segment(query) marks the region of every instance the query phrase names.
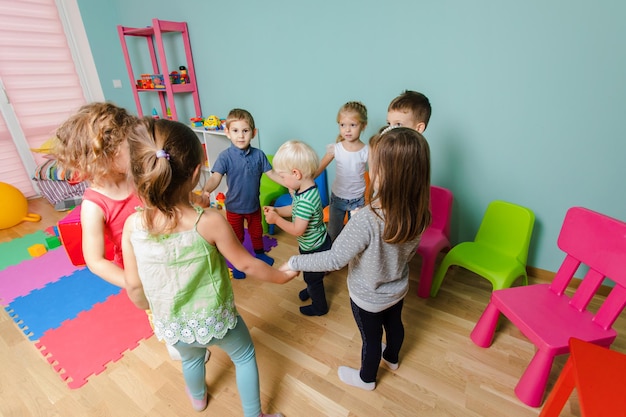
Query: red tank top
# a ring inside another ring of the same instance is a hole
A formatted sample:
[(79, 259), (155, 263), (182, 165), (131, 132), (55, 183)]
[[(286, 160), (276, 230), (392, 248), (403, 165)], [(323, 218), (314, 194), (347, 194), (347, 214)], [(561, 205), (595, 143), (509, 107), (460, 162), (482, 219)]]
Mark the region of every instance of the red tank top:
[(122, 200), (115, 200), (87, 187), (83, 196), (83, 200), (91, 201), (100, 207), (103, 211), (105, 219), (105, 234), (114, 243), (114, 257), (113, 262), (123, 268), (122, 248), (121, 241), (125, 221), (130, 215), (136, 211), (136, 208), (142, 206), (140, 199), (134, 194), (129, 195), (128, 197)]

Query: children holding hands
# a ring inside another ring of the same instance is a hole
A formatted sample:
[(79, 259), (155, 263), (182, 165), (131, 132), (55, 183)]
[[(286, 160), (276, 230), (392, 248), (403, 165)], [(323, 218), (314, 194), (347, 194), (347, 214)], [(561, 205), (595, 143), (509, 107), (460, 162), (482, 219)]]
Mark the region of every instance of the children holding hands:
[(336, 163), (336, 175), (331, 187), (328, 230), (331, 240), (334, 241), (344, 227), (344, 219), (347, 214), (349, 218), (351, 212), (364, 206), (364, 195), (366, 186), (364, 177), (368, 158), (368, 146), (359, 138), (367, 125), (367, 109), (361, 102), (351, 101), (342, 106), (337, 115), (337, 121), (339, 128), (339, 134), (335, 143), (327, 146), (327, 151), (320, 163), (316, 176), (320, 174), (334, 159)]
[[(313, 148), (300, 141), (287, 141), (275, 152), (273, 169), (264, 152), (249, 145), (257, 132), (253, 117), (244, 109), (234, 109), (228, 114), (225, 131), (232, 145), (218, 156), (202, 192), (205, 199), (227, 176), (226, 220), (219, 211), (190, 203), (193, 188), (198, 184), (204, 153), (195, 133), (183, 123), (166, 120), (138, 119), (112, 103), (94, 103), (84, 106), (57, 130), (58, 141), (56, 153), (61, 164), (78, 175), (77, 179), (90, 181), (81, 209), (84, 258), (90, 270), (105, 280), (125, 289), (136, 307), (152, 311), (155, 336), (180, 355), (187, 393), (195, 411), (205, 410), (208, 402), (205, 363), (208, 347), (217, 344), (230, 356), (236, 367), (237, 385), (245, 417), (269, 416), (261, 411), (259, 378), (254, 346), (248, 330), (236, 307), (226, 259), (233, 265), (233, 277), (242, 279), (248, 275), (268, 282), (286, 283), (302, 271), (306, 287), (297, 294), (302, 302), (311, 299), (311, 304), (300, 307), (301, 314), (320, 317), (329, 311), (323, 280), (326, 272), (349, 266), (347, 280), (352, 311), (363, 340), (360, 369), (339, 366), (339, 378), (346, 383), (367, 390), (374, 389), (380, 359), (391, 369), (397, 369), (405, 332), (401, 318), (403, 300), (408, 290), (408, 265), (430, 220), (429, 205), (430, 161), (428, 144), (421, 134), (426, 128), (431, 112), (429, 100), (421, 93), (406, 91), (390, 103), (387, 116), (388, 129), (372, 138), (368, 147), (360, 137), (367, 125), (367, 108), (357, 101), (345, 103), (338, 112), (339, 136), (320, 162)], [(271, 267), (274, 261), (264, 253), (259, 195), (260, 180), (263, 173), (293, 191), (293, 205), (286, 207), (262, 207), (266, 221), (297, 237), (300, 255), (291, 257), (279, 270)], [(335, 159), (337, 176), (332, 186), (329, 229), (324, 225), (321, 199), (314, 179)], [(105, 259), (105, 235), (115, 243), (115, 260)], [(251, 256), (243, 246), (245, 221), (256, 256)], [(366, 206), (364, 173), (369, 164), (371, 185)], [(344, 228), (343, 219), (352, 212), (351, 219)], [(387, 344), (381, 343), (384, 330)]]
[(198, 183), (203, 159), (203, 150), (194, 132), (182, 123), (166, 120), (145, 119), (129, 139), (132, 173), (137, 192), (143, 203), (144, 209), (130, 216), (125, 225), (123, 236), (123, 252), (126, 263), (126, 287), (129, 297), (140, 308), (153, 310), (156, 336), (180, 352), (186, 389), (195, 410), (202, 411), (207, 407), (208, 393), (205, 378), (206, 372), (204, 363), (205, 353), (209, 346), (217, 345), (227, 353), (235, 364), (237, 383), (245, 417), (268, 416), (261, 412), (259, 379), (254, 346), (246, 325), (236, 309), (233, 291), (225, 258), (243, 273), (268, 282), (286, 283), (298, 274), (291, 271), (281, 272), (249, 254), (220, 212), (191, 205), (189, 195)]
[[(77, 180), (89, 181), (89, 186), (84, 193), (80, 211), (83, 256), (90, 271), (106, 281), (119, 287), (124, 287), (124, 267), (121, 242), (123, 226), (126, 219), (141, 204), (128, 177), (129, 163), (129, 154), (127, 138), (138, 122), (137, 118), (131, 115), (124, 109), (108, 102), (95, 102), (83, 106), (57, 129), (54, 153), (59, 162), (64, 168), (72, 170)], [(105, 257), (105, 236), (114, 243), (114, 259), (110, 260)]]
[[(374, 390), (380, 359), (392, 370), (398, 369), (399, 354), (404, 338), (404, 329), (401, 317), (404, 298), (409, 290), (408, 264), (415, 254), (421, 235), (430, 222), (429, 200), (430, 190), (430, 158), (428, 144), (422, 135), (412, 128), (389, 126), (382, 134), (374, 136), (370, 141), (369, 164), (371, 182), (369, 203), (355, 214), (334, 242), (331, 249), (323, 253), (305, 254), (291, 257), (286, 265), (281, 266), (281, 270), (326, 271), (338, 270), (348, 265), (347, 282), (353, 314), (362, 338), (361, 364), (359, 370), (342, 365), (338, 370), (339, 378), (347, 384), (367, 390)], [(386, 344), (382, 344), (383, 329), (386, 335)]]
[[(211, 168), (212, 174), (203, 187), (203, 192), (205, 200), (219, 185), (225, 175), (228, 187), (225, 204), (227, 219), (240, 242), (244, 242), (244, 219), (247, 223), (248, 231), (256, 257), (271, 265), (275, 261), (264, 253), (263, 236), (261, 211), (259, 198), (260, 192), (260, 182), (263, 172), (274, 181), (280, 183), (280, 178), (273, 170), (264, 152), (249, 145), (257, 133), (253, 116), (245, 109), (232, 109), (226, 119), (225, 133), (232, 143), (230, 147), (219, 154), (214, 164)], [(237, 279), (245, 278), (245, 273), (234, 268), (233, 277)]]
[[(276, 225), (288, 233), (297, 237), (300, 253), (304, 254), (320, 252), (330, 249), (331, 242), (324, 225), (321, 199), (313, 177), (320, 164), (316, 152), (308, 145), (299, 141), (288, 141), (279, 148), (273, 159), (274, 167), (284, 185), (294, 192), (292, 205), (283, 207), (264, 207), (264, 212), (267, 223)], [(300, 307), (301, 313), (308, 316), (320, 316), (327, 313), (328, 309), (323, 280), (325, 275), (323, 269), (313, 273), (306, 270), (303, 274), (307, 287), (298, 293), (300, 300), (305, 301), (311, 298), (312, 304)], [(291, 216), (291, 221), (283, 218)]]

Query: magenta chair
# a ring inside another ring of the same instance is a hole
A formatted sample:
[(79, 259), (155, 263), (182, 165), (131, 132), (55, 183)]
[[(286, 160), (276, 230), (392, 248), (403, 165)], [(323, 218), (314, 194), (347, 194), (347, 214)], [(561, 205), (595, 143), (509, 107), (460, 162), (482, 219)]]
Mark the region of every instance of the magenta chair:
[(419, 297), (428, 298), (430, 294), (434, 270), (438, 254), (444, 249), (452, 247), (449, 240), (450, 232), (450, 227), (453, 199), (453, 195), (451, 191), (445, 188), (436, 186), (431, 186), (430, 191), (430, 200), (432, 219), (431, 223), (422, 236), (416, 252), (422, 256), (422, 263), (418, 291), (417, 293)]
[[(471, 338), (477, 346), (486, 347), (491, 345), (501, 312), (536, 346), (536, 353), (515, 388), (515, 393), (524, 404), (534, 407), (541, 405), (555, 355), (570, 353), (569, 341), (571, 337), (606, 347), (612, 344), (618, 333), (611, 327), (626, 305), (626, 223), (581, 207), (575, 207), (568, 210), (557, 242), (560, 249), (566, 253), (565, 258), (551, 283), (508, 288), (493, 291), (490, 302), (472, 331)], [(616, 284), (595, 314), (586, 308), (606, 277)], [(568, 297), (565, 291), (582, 262), (589, 270), (573, 295)]]

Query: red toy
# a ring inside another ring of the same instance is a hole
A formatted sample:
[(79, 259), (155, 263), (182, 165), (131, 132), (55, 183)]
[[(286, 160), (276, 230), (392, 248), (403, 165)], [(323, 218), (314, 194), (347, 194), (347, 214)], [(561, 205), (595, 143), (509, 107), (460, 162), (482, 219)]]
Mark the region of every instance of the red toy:
[(190, 82), (190, 79), (185, 66), (181, 66), (179, 67), (180, 75), (180, 83), (182, 84), (186, 84)]
[[(59, 235), (68, 256), (73, 265), (78, 266), (84, 266), (85, 262), (82, 249), (82, 229), (80, 219), (80, 206), (77, 206), (65, 217), (58, 222)], [(113, 244), (110, 240), (105, 238), (105, 257), (110, 260), (112, 260), (114, 256), (114, 248)]]
[(225, 204), (225, 195), (221, 192), (219, 192), (216, 197), (217, 208), (220, 209), (224, 208)]

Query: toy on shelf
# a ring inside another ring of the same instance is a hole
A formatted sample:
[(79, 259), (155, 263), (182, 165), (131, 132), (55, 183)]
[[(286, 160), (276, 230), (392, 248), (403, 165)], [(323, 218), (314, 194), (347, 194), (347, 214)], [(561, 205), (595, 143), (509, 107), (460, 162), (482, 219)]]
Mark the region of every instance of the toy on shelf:
[(190, 118), (191, 126), (194, 127), (202, 127), (204, 123), (204, 119), (201, 117), (192, 117), (194, 118)]
[(41, 216), (37, 214), (28, 213), (28, 202), (22, 193), (15, 187), (6, 183), (0, 182), (0, 229), (5, 229), (13, 227), (23, 221), (36, 222), (41, 221)]
[(187, 68), (184, 66), (179, 66), (180, 76), (180, 83), (183, 84), (187, 84), (191, 81), (187, 72)]
[[(171, 108), (172, 120), (184, 120), (192, 115), (202, 115), (194, 67), (188, 28), (187, 23), (162, 20), (154, 18), (151, 25), (140, 27), (130, 27), (118, 25), (117, 29), (129, 78), (132, 84), (132, 91), (139, 118), (149, 114), (150, 107), (144, 110), (140, 96), (153, 95), (157, 93), (156, 101), (160, 102), (159, 113), (162, 118), (166, 118), (167, 106)], [(134, 47), (136, 42), (141, 43), (140, 38), (144, 40), (147, 47), (135, 60), (143, 63), (141, 71), (148, 73), (149, 79), (137, 81), (137, 75), (142, 73), (133, 69), (127, 41), (130, 38), (138, 39), (132, 41), (133, 56), (136, 52)], [(181, 40), (183, 44), (176, 49), (179, 65), (173, 66), (168, 65), (167, 52), (175, 47), (173, 38), (169, 43), (170, 36), (165, 34), (172, 34), (178, 44)], [(188, 101), (188, 95), (193, 102), (194, 110), (184, 116), (178, 113), (176, 102), (181, 100)], [(157, 89), (154, 85), (151, 74), (160, 75), (157, 80)], [(161, 84), (165, 88), (158, 88)]]
[(209, 115), (204, 121), (204, 128), (207, 130), (220, 130), (221, 128), (221, 121), (218, 117), (214, 115)]
[(216, 199), (217, 208), (219, 209), (223, 209), (225, 205), (225, 197), (224, 193), (220, 192), (219, 192), (216, 197), (215, 199)]
[(153, 108), (152, 111), (152, 118), (156, 120), (159, 119), (159, 116), (157, 111), (156, 108)]
[(181, 80), (180, 75), (177, 71), (171, 71), (169, 75), (171, 84), (181, 84)]
[(153, 86), (153, 88), (158, 89), (165, 89), (165, 85), (164, 76), (161, 74), (153, 74), (151, 75)]
[(151, 74), (141, 74), (141, 79), (137, 81), (137, 87), (143, 89), (152, 89), (155, 87), (154, 86)]
[(141, 79), (136, 80), (136, 85), (138, 89), (148, 90), (153, 89), (165, 89), (164, 75), (160, 74), (141, 74)]

